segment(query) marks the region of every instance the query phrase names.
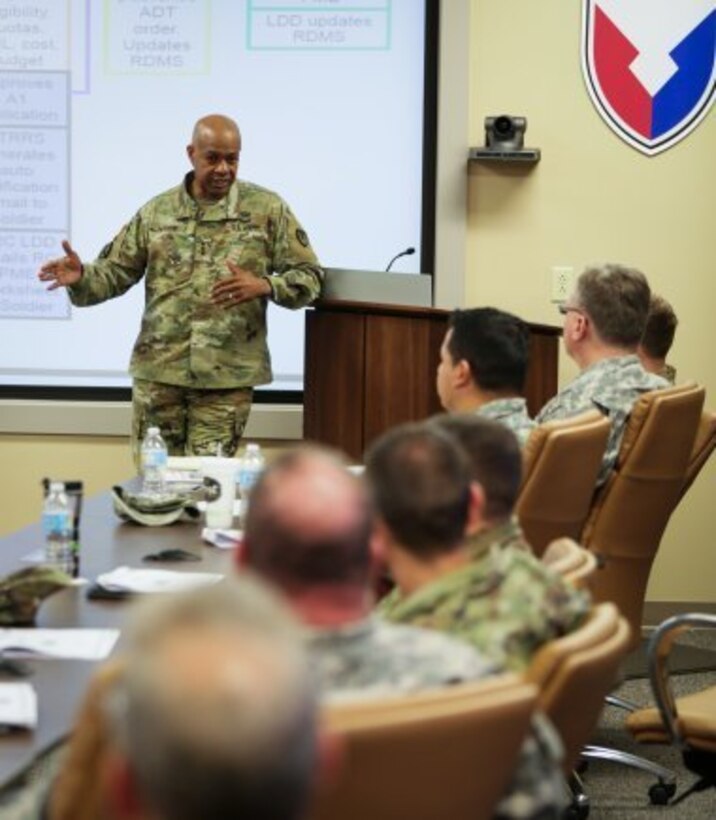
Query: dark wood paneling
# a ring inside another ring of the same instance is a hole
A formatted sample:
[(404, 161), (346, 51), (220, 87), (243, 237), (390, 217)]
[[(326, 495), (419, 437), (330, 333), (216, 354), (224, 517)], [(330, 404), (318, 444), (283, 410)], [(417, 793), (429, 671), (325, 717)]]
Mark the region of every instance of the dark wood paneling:
[(361, 313), (306, 311), (306, 335), (304, 409), (304, 438), (324, 443), (342, 449), (353, 458), (359, 458), (363, 450), (363, 426), (365, 395), (365, 315)]
[(377, 316), (368, 317), (366, 343), (366, 373), (365, 446), (388, 428), (403, 422), (423, 419), (440, 410), (435, 387), (435, 376), (439, 347), (446, 325), (446, 317)]

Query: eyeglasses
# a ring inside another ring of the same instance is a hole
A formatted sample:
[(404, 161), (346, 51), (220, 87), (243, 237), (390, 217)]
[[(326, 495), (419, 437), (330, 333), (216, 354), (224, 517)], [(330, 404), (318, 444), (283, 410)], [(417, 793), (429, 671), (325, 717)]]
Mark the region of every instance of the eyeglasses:
[(581, 309), (577, 307), (564, 304), (559, 304), (558, 309), (559, 313), (565, 316), (570, 312), (574, 312), (584, 316), (584, 313)]

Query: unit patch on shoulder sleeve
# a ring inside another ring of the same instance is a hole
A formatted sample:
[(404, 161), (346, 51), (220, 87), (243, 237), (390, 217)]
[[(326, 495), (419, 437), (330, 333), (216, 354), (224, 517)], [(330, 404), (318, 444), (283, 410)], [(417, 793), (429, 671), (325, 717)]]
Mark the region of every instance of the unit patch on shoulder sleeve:
[(304, 247), (309, 247), (309, 241), (308, 237), (306, 233), (302, 228), (297, 228), (295, 234), (296, 238), (299, 243)]

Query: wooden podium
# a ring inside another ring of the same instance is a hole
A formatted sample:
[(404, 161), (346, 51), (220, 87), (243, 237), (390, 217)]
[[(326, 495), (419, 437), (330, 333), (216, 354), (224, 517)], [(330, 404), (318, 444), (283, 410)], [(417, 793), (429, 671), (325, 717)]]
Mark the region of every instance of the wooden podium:
[[(306, 312), (304, 411), (304, 438), (337, 447), (359, 463), (370, 442), (392, 426), (407, 421), (421, 420), (441, 410), (435, 384), (440, 347), (447, 327), (449, 311), (431, 308), (332, 300), (323, 300)], [(530, 413), (534, 414), (557, 390), (559, 328), (530, 324), (530, 363), (525, 390)]]

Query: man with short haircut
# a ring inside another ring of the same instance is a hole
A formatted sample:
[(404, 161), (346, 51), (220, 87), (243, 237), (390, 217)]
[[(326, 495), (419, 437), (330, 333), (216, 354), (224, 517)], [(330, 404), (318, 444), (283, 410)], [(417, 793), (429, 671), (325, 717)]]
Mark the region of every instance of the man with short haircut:
[(260, 818), (264, 820), (298, 820), (304, 813), (317, 762), (317, 708), (313, 682), (297, 629), (279, 600), (256, 583), (244, 579), (239, 583), (224, 582), (189, 593), (158, 597), (138, 608), (128, 632), (123, 670), (105, 696), (111, 738), (107, 762), (108, 795), (113, 817), (196, 820), (207, 818)]
[(370, 544), (373, 510), (363, 480), (351, 474), (336, 453), (308, 445), (285, 453), (270, 464), (253, 488), (246, 517), (241, 561), (280, 590), (305, 627), (308, 646), (326, 697), (346, 699), (413, 691), (479, 678), (495, 670), (495, 666), (483, 659), (467, 644), (436, 632), (389, 624), (372, 615), (373, 605)]
[(645, 328), (650, 302), (650, 289), (644, 273), (615, 263), (601, 267), (588, 268), (580, 275), (573, 294), (560, 309), (564, 317), (563, 339), (566, 351), (581, 369), (580, 375), (544, 406), (536, 418), (538, 423), (574, 416), (595, 408), (610, 419), (611, 428), (601, 469), (597, 481), (598, 487), (605, 482), (615, 464), (625, 427), (634, 403), (643, 393), (668, 386), (666, 380), (645, 370), (636, 353)]
[[(467, 640), (488, 657), (514, 671), (523, 671), (541, 644), (565, 634), (580, 624), (589, 607), (587, 595), (572, 588), (535, 557), (522, 549), (492, 541), (486, 488), (472, 480), (472, 469), (465, 453), (456, 440), (432, 423), (403, 425), (383, 435), (368, 451), (365, 470), (377, 505), (376, 545), (384, 554), (397, 586), (381, 603), (378, 611), (390, 621), (437, 629)], [(511, 460), (497, 459), (491, 467), (505, 472), (496, 482), (508, 484), (513, 481)], [(466, 532), (478, 537), (477, 544), (468, 544)], [(474, 424), (495, 424), (475, 417)]]
[(484, 508), (481, 516), (469, 524), (466, 543), (473, 559), (480, 560), (493, 548), (509, 548), (532, 553), (532, 549), (526, 540), (514, 511), (522, 479), (522, 454), (515, 434), (497, 421), (479, 416), (463, 414), (448, 415), (444, 414), (429, 420), (432, 426), (447, 433), (454, 438), (467, 455), (470, 464), (472, 481), (481, 487), (484, 497)]
[(645, 370), (663, 377), (673, 385), (676, 380), (676, 372), (674, 367), (667, 363), (666, 359), (673, 342), (678, 320), (672, 307), (667, 300), (657, 294), (652, 294), (645, 328), (638, 349), (638, 355)]
[(523, 393), (529, 357), (529, 332), (525, 323), (516, 316), (493, 307), (453, 311), (440, 352), (440, 361), (437, 371), (437, 390), (442, 406), (451, 413), (475, 413), (498, 421), (513, 431), (523, 446), (536, 423), (529, 417)]

